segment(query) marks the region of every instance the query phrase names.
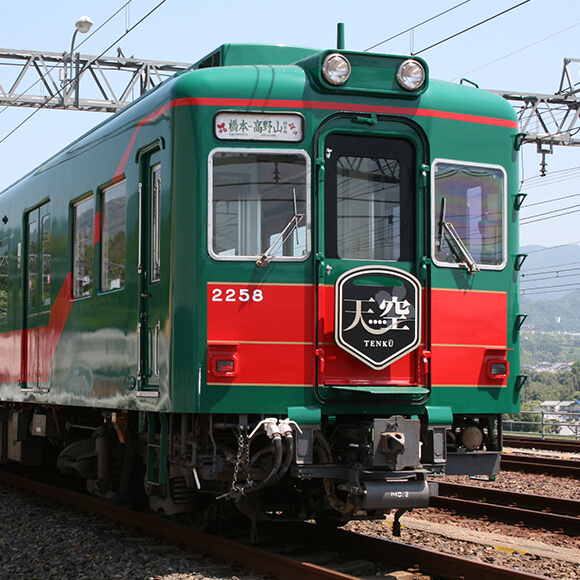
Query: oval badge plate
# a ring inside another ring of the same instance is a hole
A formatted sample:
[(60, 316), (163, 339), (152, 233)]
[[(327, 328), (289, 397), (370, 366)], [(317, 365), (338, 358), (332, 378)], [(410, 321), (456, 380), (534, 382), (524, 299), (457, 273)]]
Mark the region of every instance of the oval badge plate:
[(420, 341), (421, 289), (419, 281), (409, 273), (385, 266), (365, 267), (349, 270), (337, 280), (335, 290), (335, 341), (342, 348), (374, 369), (380, 370), (416, 348)]

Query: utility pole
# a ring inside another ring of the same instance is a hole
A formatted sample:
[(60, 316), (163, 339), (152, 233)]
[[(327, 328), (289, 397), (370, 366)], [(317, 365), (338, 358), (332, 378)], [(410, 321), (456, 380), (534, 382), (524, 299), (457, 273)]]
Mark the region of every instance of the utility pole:
[(554, 146), (580, 146), (580, 98), (580, 59), (565, 58), (559, 89), (554, 95), (492, 90), (513, 104), (518, 114), (521, 132), (518, 138), (517, 148), (526, 143), (536, 143), (538, 153), (542, 154), (541, 171), (543, 177), (546, 173), (546, 155), (553, 153)]
[(152, 61), (124, 57), (120, 48), (118, 57), (94, 56), (74, 54), (0, 49), (0, 106), (10, 106), (55, 109), (68, 109), (98, 112), (116, 112), (141, 95), (176, 73), (185, 70), (191, 65), (187, 63)]
[[(151, 61), (125, 57), (120, 49), (118, 57), (96, 56), (62, 53), (51, 53), (0, 49), (0, 106), (34, 107), (101, 112), (115, 112), (171, 76), (190, 67), (190, 63)], [(558, 91), (554, 95), (511, 91), (490, 90), (512, 103), (517, 112), (520, 125), (520, 133), (516, 144), (517, 148), (526, 143), (536, 143), (538, 153), (542, 155), (541, 172), (544, 176), (546, 172), (546, 155), (553, 153), (554, 146), (580, 146), (580, 59), (566, 58)], [(5, 80), (10, 71), (14, 73), (11, 80)]]

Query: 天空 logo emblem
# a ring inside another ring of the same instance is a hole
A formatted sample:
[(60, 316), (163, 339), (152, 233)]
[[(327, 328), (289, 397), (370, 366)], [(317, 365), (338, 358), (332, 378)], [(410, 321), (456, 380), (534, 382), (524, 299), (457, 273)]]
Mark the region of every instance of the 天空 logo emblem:
[(357, 268), (342, 275), (336, 282), (336, 317), (335, 340), (339, 346), (374, 369), (380, 370), (417, 347), (419, 343), (420, 334), (421, 288), (417, 279), (411, 275), (395, 268), (377, 266)]

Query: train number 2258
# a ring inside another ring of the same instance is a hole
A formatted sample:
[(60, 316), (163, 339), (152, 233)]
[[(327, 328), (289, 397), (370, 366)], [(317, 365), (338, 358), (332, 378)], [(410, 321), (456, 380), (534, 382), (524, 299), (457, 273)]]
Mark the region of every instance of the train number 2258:
[(251, 291), (245, 288), (237, 289), (230, 288), (223, 290), (219, 288), (214, 288), (212, 291), (212, 302), (235, 302), (239, 301), (244, 302), (261, 302), (264, 297), (261, 289), (255, 289)]

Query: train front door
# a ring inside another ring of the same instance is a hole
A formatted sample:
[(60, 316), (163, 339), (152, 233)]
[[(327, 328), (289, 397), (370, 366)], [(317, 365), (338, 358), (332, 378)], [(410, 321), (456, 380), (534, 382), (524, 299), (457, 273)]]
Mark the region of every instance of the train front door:
[(348, 391), (421, 397), (427, 392), (420, 384), (418, 365), (418, 348), (421, 341), (421, 286), (417, 278), (417, 252), (416, 146), (410, 139), (332, 132), (321, 142), (319, 153), (323, 157), (324, 179), (318, 182), (323, 188), (323, 195), (319, 196), (318, 219), (318, 324), (317, 341), (318, 369), (317, 386), (332, 399)]
[(51, 231), (52, 221), (49, 202), (25, 214), (25, 242), (24, 292), (23, 302), (24, 310), (24, 323), (22, 351), (22, 378), (21, 385), (23, 389), (47, 390), (50, 373), (50, 337), (46, 330), (50, 317), (51, 299), (50, 285), (51, 281)]
[(162, 244), (161, 239), (162, 181), (160, 155), (158, 151), (141, 156), (142, 179), (139, 191), (139, 267), (139, 313), (138, 330), (139, 352), (138, 389), (141, 396), (158, 396), (162, 371), (161, 353), (164, 343), (162, 335), (162, 315), (164, 300), (167, 290), (167, 280), (164, 280), (161, 259)]

